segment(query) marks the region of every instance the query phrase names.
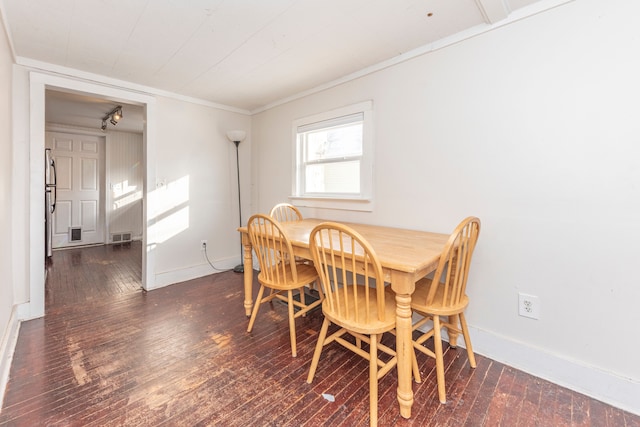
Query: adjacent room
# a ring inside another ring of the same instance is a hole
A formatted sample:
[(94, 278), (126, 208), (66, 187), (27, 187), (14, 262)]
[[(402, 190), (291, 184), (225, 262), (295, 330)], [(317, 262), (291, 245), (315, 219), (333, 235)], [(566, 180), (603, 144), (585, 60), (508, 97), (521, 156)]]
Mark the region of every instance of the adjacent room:
[[(0, 0), (0, 168), (0, 231), (5, 238), (0, 250), (0, 424), (139, 425), (640, 425), (640, 372), (633, 326), (640, 324), (640, 289), (631, 271), (640, 253), (640, 125), (636, 100), (640, 98), (640, 4), (630, 0), (472, 0), (325, 1), (315, 0), (178, 2), (135, 0), (124, 5), (111, 1)], [(339, 289), (357, 288), (364, 276), (387, 285), (381, 295), (393, 322), (349, 337), (353, 353), (333, 341), (322, 347), (322, 336), (335, 334), (340, 321), (320, 302), (336, 275), (322, 276), (321, 235), (312, 232), (321, 221), (349, 225), (368, 241), (352, 253), (372, 253), (371, 269), (341, 283)], [(468, 306), (439, 316), (415, 301), (436, 274), (466, 257), (445, 263), (445, 249), (458, 252), (469, 243), (473, 257), (463, 288)], [(262, 262), (259, 243), (273, 207), (282, 203), (292, 206), (294, 217), (271, 216), (292, 247), (269, 248), (275, 263), (299, 272), (297, 300), (275, 297), (265, 285), (263, 294), (275, 300), (259, 304), (269, 265)], [(425, 339), (435, 353), (418, 351), (418, 336), (438, 323), (441, 316), (460, 323), (460, 337), (454, 324)], [(362, 359), (374, 349), (390, 349), (377, 364)], [(412, 329), (423, 314), (431, 322)], [(466, 224), (460, 240), (446, 244)]]

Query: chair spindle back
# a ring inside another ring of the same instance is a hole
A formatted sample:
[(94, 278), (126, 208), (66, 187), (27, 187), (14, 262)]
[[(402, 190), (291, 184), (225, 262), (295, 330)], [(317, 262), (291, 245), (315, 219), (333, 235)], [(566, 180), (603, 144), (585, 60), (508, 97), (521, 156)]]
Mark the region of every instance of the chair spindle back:
[[(430, 290), (427, 297), (427, 305), (432, 305), (437, 302), (443, 306), (454, 306), (460, 303), (465, 294), (468, 275), (472, 257), (479, 234), (480, 230), (480, 220), (475, 217), (468, 217), (459, 224), (451, 235), (443, 250), (438, 266), (434, 274)], [(440, 301), (434, 301), (436, 296), (439, 282), (444, 284), (444, 291), (437, 295), (443, 299)]]
[[(384, 321), (385, 313), (384, 278), (381, 266), (372, 247), (359, 233), (345, 225), (330, 222), (320, 224), (313, 229), (310, 235), (310, 248), (314, 263), (317, 268), (323, 293), (325, 297), (326, 308), (336, 316), (356, 322), (369, 323), (375, 321)], [(369, 303), (375, 294), (375, 306)]]
[(252, 245), (258, 259), (262, 277), (272, 285), (285, 285), (298, 280), (297, 275), (296, 262), (291, 262), (293, 250), (291, 243), (283, 231), (278, 221), (264, 214), (256, 214), (251, 217), (248, 222), (248, 233), (250, 237)]

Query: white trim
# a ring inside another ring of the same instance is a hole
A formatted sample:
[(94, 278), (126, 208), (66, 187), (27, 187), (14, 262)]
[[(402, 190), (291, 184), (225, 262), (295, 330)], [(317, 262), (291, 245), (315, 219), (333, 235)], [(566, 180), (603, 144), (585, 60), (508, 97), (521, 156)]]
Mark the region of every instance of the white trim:
[[(474, 352), (495, 361), (595, 399), (634, 414), (640, 415), (640, 403), (637, 398), (640, 394), (640, 383), (628, 378), (622, 377), (612, 372), (603, 371), (597, 367), (589, 366), (579, 361), (569, 359), (509, 338), (469, 325), (469, 332)], [(459, 336), (457, 342), (458, 348), (466, 348), (463, 337)], [(443, 328), (442, 339), (448, 342), (448, 333)], [(431, 327), (430, 323), (418, 329), (424, 332)]]
[(145, 166), (145, 173), (143, 177), (143, 186), (144, 190), (143, 203), (143, 219), (142, 244), (143, 248), (142, 267), (142, 285), (145, 290), (149, 290), (155, 288), (156, 249), (157, 235), (155, 226), (156, 220), (153, 213), (157, 211), (156, 206), (151, 206), (152, 200), (151, 193), (156, 190), (157, 186), (156, 163), (156, 141), (158, 140), (156, 132), (156, 104), (155, 98), (145, 103), (144, 114), (146, 118), (143, 127), (143, 162)]
[(102, 85), (107, 85), (125, 89), (148, 95), (158, 95), (195, 104), (211, 107), (240, 114), (251, 115), (250, 111), (205, 100), (174, 93), (151, 87), (92, 73), (70, 68), (19, 56), (16, 59), (16, 64), (45, 73), (52, 73), (63, 76), (68, 76)]
[[(47, 122), (45, 125), (45, 132), (55, 132), (73, 134), (97, 136), (105, 137), (109, 134), (99, 130), (79, 126), (59, 124), (60, 123), (51, 123)], [(141, 132), (129, 132), (132, 133), (141, 134)]]
[(4, 400), (4, 395), (8, 381), (14, 353), (19, 333), (20, 326), (20, 322), (18, 314), (18, 306), (14, 305), (12, 309), (7, 327), (0, 343), (0, 410), (2, 409), (1, 404)]
[(155, 122), (155, 107), (156, 101), (154, 97), (117, 88), (74, 79), (69, 77), (46, 74), (34, 71), (29, 71), (29, 91), (30, 103), (29, 117), (30, 131), (29, 137), (30, 145), (29, 222), (30, 245), (29, 250), (29, 290), (30, 300), (25, 307), (21, 307), (20, 318), (35, 318), (44, 316), (44, 250), (44, 225), (41, 214), (44, 210), (44, 199), (43, 195), (45, 122), (45, 91), (49, 88), (58, 88), (117, 99), (145, 106), (146, 118), (143, 145), (145, 165), (143, 213), (146, 223), (146, 229), (143, 233), (142, 284), (145, 289), (154, 288), (155, 250), (155, 237), (152, 232), (155, 219), (148, 216), (155, 210), (148, 206), (154, 199), (148, 196), (155, 188), (156, 177), (155, 172), (155, 144), (146, 141), (157, 141)]
[(45, 117), (45, 83), (32, 74), (30, 78), (29, 96), (30, 100), (29, 123), (30, 132), (29, 137), (30, 144), (29, 185), (29, 235), (30, 243), (28, 247), (29, 251), (29, 295), (28, 312), (24, 314), (28, 318), (44, 317), (44, 289), (45, 277), (44, 242), (44, 223), (41, 218), (44, 211), (44, 188), (42, 184), (44, 177)]
[[(472, 345), (475, 352), (496, 361), (588, 396), (634, 414), (640, 415), (640, 403), (637, 398), (640, 394), (640, 383), (620, 376), (612, 372), (603, 371), (598, 368), (545, 351), (491, 332), (469, 326)], [(464, 346), (464, 340), (458, 338), (460, 346)]]
[(213, 261), (218, 269), (223, 271), (216, 271), (207, 263), (205, 263), (194, 266), (159, 273), (155, 274), (154, 287), (150, 288), (146, 290), (158, 289), (170, 285), (179, 283), (209, 275), (214, 274), (233, 269), (238, 263), (237, 257), (231, 257)]
[[(373, 114), (373, 99), (360, 102), (296, 119), (292, 123), (291, 137), (294, 156), (292, 160), (292, 186), (290, 200), (296, 200), (296, 205), (317, 208), (373, 212), (374, 174), (375, 152)], [(317, 195), (302, 194), (300, 188), (299, 167), (300, 151), (297, 135), (299, 129), (314, 123), (330, 121), (337, 118), (354, 115), (361, 112), (363, 116), (363, 154), (360, 167), (361, 173), (361, 195), (337, 195), (333, 194)]]
[(374, 208), (373, 200), (368, 199), (354, 199), (342, 198), (340, 199), (328, 197), (324, 198), (317, 197), (289, 196), (289, 198), (294, 205), (303, 207), (344, 210), (366, 212), (372, 212)]

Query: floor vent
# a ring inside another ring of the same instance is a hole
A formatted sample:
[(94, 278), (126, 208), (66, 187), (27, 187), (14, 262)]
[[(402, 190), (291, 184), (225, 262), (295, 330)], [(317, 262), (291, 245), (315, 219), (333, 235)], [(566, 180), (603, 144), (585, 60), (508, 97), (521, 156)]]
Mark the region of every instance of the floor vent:
[(70, 227), (69, 230), (69, 241), (72, 242), (78, 242), (82, 240), (82, 229), (79, 227)]
[(112, 233), (111, 236), (111, 242), (115, 244), (120, 243), (131, 242), (132, 238), (132, 236), (131, 232), (124, 232), (120, 233)]

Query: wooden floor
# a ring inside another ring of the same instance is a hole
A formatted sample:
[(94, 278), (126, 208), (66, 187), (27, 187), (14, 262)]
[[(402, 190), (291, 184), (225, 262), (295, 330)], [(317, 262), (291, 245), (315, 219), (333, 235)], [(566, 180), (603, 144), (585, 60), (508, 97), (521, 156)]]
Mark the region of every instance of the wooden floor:
[[(140, 290), (140, 243), (124, 247), (105, 246), (55, 252), (46, 284), (46, 317), (22, 323), (0, 419), (0, 425), (21, 426), (215, 426), (356, 426), (368, 424), (368, 371), (366, 361), (336, 345), (325, 349), (313, 385), (305, 383), (321, 320), (319, 311), (297, 320), (298, 358), (291, 358), (285, 305), (263, 306), (253, 333), (245, 333), (248, 321), (243, 310), (242, 275), (226, 272), (148, 292)], [(476, 370), (470, 369), (463, 349), (447, 349), (445, 356), (449, 403), (442, 405), (437, 400), (433, 360), (419, 357), (424, 383), (414, 384), (415, 402), (410, 421), (399, 416), (393, 371), (380, 381), (380, 426), (640, 426), (640, 418), (478, 355)], [(335, 403), (322, 398), (323, 392), (335, 396)]]

